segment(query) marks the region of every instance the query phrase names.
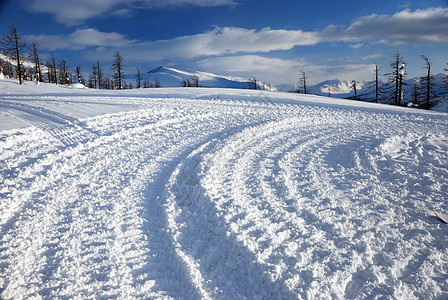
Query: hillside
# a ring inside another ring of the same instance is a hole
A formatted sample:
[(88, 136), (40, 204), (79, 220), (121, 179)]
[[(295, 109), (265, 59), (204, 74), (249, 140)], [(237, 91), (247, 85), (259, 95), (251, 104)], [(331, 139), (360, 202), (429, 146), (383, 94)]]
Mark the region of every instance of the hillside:
[[(189, 81), (192, 83), (193, 76), (197, 76), (199, 80), (199, 85), (202, 87), (229, 88), (244, 89), (253, 89), (254, 83), (247, 78), (243, 78), (228, 76), (223, 76), (205, 72), (189, 70), (180, 70), (173, 68), (159, 66), (161, 67), (151, 70), (145, 74), (143, 74), (143, 78), (147, 78), (152, 83), (159, 81), (162, 87), (181, 87), (184, 81)], [(257, 82), (257, 89), (274, 90), (273, 88), (261, 82)]]

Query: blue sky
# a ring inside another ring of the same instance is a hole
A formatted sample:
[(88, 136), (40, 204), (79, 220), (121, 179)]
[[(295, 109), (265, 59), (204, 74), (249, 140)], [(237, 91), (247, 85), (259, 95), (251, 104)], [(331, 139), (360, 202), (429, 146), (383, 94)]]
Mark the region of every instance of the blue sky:
[(188, 68), (221, 74), (251, 77), (273, 84), (293, 84), (297, 81), (299, 68), (307, 71), (311, 84), (327, 79), (360, 80), (373, 80), (373, 64), (380, 64), (382, 73), (389, 72), (388, 64), (393, 54), (399, 51), (407, 63), (408, 77), (418, 76), (424, 72), (420, 54), (426, 55), (433, 64), (433, 73), (442, 72), (448, 61), (448, 0), (393, 1), (387, 0), (365, 1), (326, 1), (203, 0), (2, 0), (0, 6), (0, 32), (7, 33), (10, 25), (14, 22), (23, 36), (29, 41), (37, 41), (40, 46), (41, 55), (45, 61), (51, 50), (57, 59), (66, 59), (71, 67), (80, 65), (85, 76), (91, 72), (91, 65), (99, 59), (104, 70), (109, 72), (113, 53), (118, 50), (124, 57), (125, 73), (133, 74), (138, 66), (144, 72), (162, 65), (180, 68)]

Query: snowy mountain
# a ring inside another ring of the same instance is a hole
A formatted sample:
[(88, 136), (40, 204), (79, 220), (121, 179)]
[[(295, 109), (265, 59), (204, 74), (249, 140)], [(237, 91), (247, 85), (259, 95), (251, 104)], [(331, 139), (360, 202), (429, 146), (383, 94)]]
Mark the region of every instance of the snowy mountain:
[[(333, 95), (339, 98), (344, 98), (353, 94), (354, 92), (352, 86), (352, 81), (343, 81), (336, 79), (331, 80), (327, 80), (315, 85), (309, 87), (308, 92), (311, 94), (328, 96), (328, 94)], [(363, 82), (357, 82), (356, 84), (358, 90), (361, 90), (365, 83)]]
[[(204, 87), (229, 88), (246, 89), (252, 89), (254, 83), (247, 78), (234, 77), (230, 76), (223, 76), (210, 73), (192, 70), (180, 70), (178, 69), (161, 66), (150, 71), (143, 75), (143, 78), (147, 78), (152, 83), (159, 81), (162, 87), (178, 87), (183, 86), (183, 82), (188, 82), (192, 83), (193, 77), (197, 77), (199, 81), (199, 86)], [(257, 82), (257, 89), (276, 90), (262, 82)]]
[[(308, 87), (308, 94), (335, 97), (333, 98), (354, 99), (354, 92), (351, 81), (343, 81), (336, 79), (321, 82), (317, 84)], [(432, 109), (439, 111), (447, 112), (448, 106), (448, 86), (446, 82), (446, 76), (447, 75), (440, 73), (433, 76), (433, 91), (435, 95), (439, 95), (436, 99), (436, 106)], [(372, 82), (367, 82), (357, 82), (357, 96), (359, 100), (371, 102), (375, 101), (375, 84)], [(404, 105), (413, 105), (414, 89), (414, 85), (421, 88), (420, 85), (421, 77), (414, 77), (404, 81), (403, 87), (404, 93)], [(380, 89), (384, 94), (387, 89), (385, 81), (379, 81)], [(424, 91), (419, 90), (420, 96), (421, 97)]]
[[(351, 81), (342, 81), (338, 79), (331, 80), (327, 80), (308, 87), (308, 93), (311, 94), (326, 96), (329, 94), (338, 98), (349, 98), (353, 96), (354, 92)], [(357, 82), (357, 95), (367, 100), (371, 100), (374, 93), (374, 84), (364, 81)], [(440, 94), (446, 93), (448, 88), (445, 82), (446, 74), (439, 73), (434, 76), (435, 93)], [(415, 77), (404, 81), (404, 88), (405, 98), (411, 94), (412, 88), (415, 82), (417, 83), (420, 81), (420, 77)], [(385, 81), (380, 81), (380, 86), (384, 89), (385, 85)]]

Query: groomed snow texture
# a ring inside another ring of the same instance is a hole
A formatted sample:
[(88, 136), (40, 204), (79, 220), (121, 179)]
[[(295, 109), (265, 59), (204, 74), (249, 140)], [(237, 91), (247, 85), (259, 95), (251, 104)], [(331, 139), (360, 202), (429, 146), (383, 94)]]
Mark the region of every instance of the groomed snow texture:
[(209, 89), (161, 89), (115, 92), (51, 88), (47, 94), (45, 85), (20, 89), (3, 83), (5, 93), (0, 92), (0, 163), (0, 298), (5, 299), (296, 299), (435, 299), (448, 297), (448, 226), (435, 218), (434, 212), (448, 212), (448, 118), (445, 114), (302, 95), (249, 91)]

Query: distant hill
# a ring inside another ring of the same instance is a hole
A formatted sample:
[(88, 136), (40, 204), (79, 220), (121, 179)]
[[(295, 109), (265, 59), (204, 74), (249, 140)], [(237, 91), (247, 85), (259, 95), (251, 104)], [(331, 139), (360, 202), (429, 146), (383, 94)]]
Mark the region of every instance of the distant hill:
[[(307, 88), (309, 94), (313, 94), (327, 96), (330, 92), (330, 96), (334, 96), (340, 98), (350, 98), (354, 96), (354, 91), (351, 86), (352, 86), (351, 81), (343, 81), (336, 79), (331, 80), (327, 80), (311, 86)], [(376, 98), (374, 97), (375, 88), (374, 83), (364, 81), (360, 82), (357, 82), (357, 95), (367, 100)], [(447, 75), (440, 73), (433, 76), (436, 90), (439, 94), (447, 92), (448, 87), (446, 83), (443, 83)], [(404, 86), (405, 98), (410, 95), (415, 81), (419, 82), (419, 77), (404, 80)], [(380, 87), (384, 88), (386, 84), (384, 81), (380, 81)]]
[[(311, 94), (322, 95), (328, 96), (329, 94), (337, 96), (339, 98), (343, 98), (351, 96), (354, 92), (351, 87), (352, 85), (351, 81), (343, 81), (336, 79), (331, 80), (327, 80), (315, 85), (309, 87), (307, 91)], [(364, 82), (357, 82), (357, 90), (360, 91), (365, 84)]]
[[(162, 87), (179, 87), (188, 82), (193, 83), (193, 77), (196, 75), (199, 81), (199, 86), (206, 87), (228, 88), (245, 89), (252, 89), (254, 84), (254, 83), (247, 78), (234, 77), (230, 76), (223, 76), (210, 73), (192, 70), (180, 70), (178, 69), (160, 66), (158, 68), (151, 70), (145, 74), (141, 74), (143, 78), (148, 79), (152, 83), (159, 82)], [(265, 83), (257, 81), (257, 89), (276, 90)]]

